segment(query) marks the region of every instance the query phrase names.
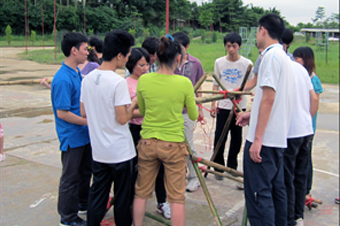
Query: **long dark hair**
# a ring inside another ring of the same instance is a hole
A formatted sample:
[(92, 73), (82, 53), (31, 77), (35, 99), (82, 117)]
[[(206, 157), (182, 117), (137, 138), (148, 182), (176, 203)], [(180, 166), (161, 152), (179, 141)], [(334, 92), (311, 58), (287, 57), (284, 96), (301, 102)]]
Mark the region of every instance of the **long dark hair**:
[(100, 65), (101, 63), (97, 55), (94, 50), (93, 50), (91, 46), (89, 46), (88, 49), (89, 54), (87, 58), (88, 61), (91, 62), (96, 62)]
[(293, 57), (295, 57), (302, 58), (304, 63), (304, 65), (303, 65), (307, 70), (310, 76), (311, 76), (313, 72), (315, 72), (316, 67), (315, 62), (314, 54), (312, 49), (309, 47), (298, 47), (293, 53)]
[(159, 60), (159, 63), (168, 67), (172, 67), (176, 57), (177, 56), (182, 54), (182, 50), (180, 44), (176, 41), (172, 41), (172, 40), (165, 36), (163, 36), (159, 44), (157, 52), (157, 56)]

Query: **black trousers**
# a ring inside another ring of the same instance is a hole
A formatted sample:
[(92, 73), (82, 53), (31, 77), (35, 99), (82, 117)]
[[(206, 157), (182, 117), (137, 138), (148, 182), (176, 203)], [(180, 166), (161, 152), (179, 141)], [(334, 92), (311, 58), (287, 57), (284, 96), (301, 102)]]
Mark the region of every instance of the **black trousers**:
[(244, 151), (243, 165), (244, 171), (244, 191), (245, 195), (247, 212), (250, 225), (255, 226), (287, 226), (287, 198), (284, 180), (284, 148), (278, 148), (262, 146), (260, 155), (262, 158), (262, 163), (254, 163), (250, 157), (249, 150), (252, 144), (252, 143), (247, 140), (245, 144)]
[(87, 226), (99, 226), (106, 213), (106, 207), (108, 202), (110, 189), (114, 181), (114, 210), (115, 224), (118, 226), (130, 226), (132, 223), (132, 216), (131, 207), (133, 200), (133, 195), (132, 188), (134, 168), (133, 159), (120, 163), (110, 164), (93, 161), (93, 182), (90, 190), (87, 217)]
[(303, 218), (304, 214), (305, 199), (307, 179), (309, 167), (310, 155), (310, 145), (313, 135), (309, 135), (309, 136), (287, 139), (287, 149), (285, 149), (284, 157), (285, 163), (284, 170), (285, 182), (287, 194), (287, 201), (288, 206), (287, 211), (287, 220), (288, 226), (295, 226), (295, 219)]
[(309, 162), (308, 170), (307, 183), (306, 195), (310, 194), (310, 191), (312, 187), (313, 177), (313, 170), (312, 155), (312, 151), (314, 135), (313, 135), (310, 143), (309, 150), (310, 155)]
[[(157, 202), (158, 203), (164, 203), (166, 200), (166, 192), (164, 184), (164, 166), (161, 162), (159, 172), (156, 178), (155, 187), (155, 191)], [(137, 147), (138, 143), (141, 137), (140, 134), (141, 129), (141, 125), (131, 124), (129, 124), (130, 131), (133, 138), (134, 143), (136, 148), (137, 154), (138, 155)], [(138, 156), (136, 156), (135, 163), (136, 165), (138, 161)], [(136, 171), (134, 177), (136, 181), (137, 174), (138, 172)]]
[[(230, 124), (230, 125), (226, 134), (223, 138), (220, 148), (219, 148), (214, 161), (215, 162), (222, 165), (225, 165), (224, 157), (225, 143), (226, 143), (229, 131), (230, 131), (230, 135), (231, 137), (229, 151), (228, 153), (227, 166), (234, 169), (237, 169), (238, 164), (237, 157), (240, 151), (241, 146), (242, 142), (242, 127), (236, 125), (236, 117), (234, 114)], [(226, 122), (228, 117), (231, 110), (219, 109), (217, 111), (216, 129), (215, 131), (214, 146), (214, 150), (221, 135)], [(214, 170), (221, 172), (220, 170), (216, 169)], [(244, 111), (247, 109), (241, 109)]]
[(78, 217), (77, 215), (80, 203), (83, 207), (87, 207), (88, 202), (88, 198), (90, 183), (92, 172), (92, 152), (90, 143), (84, 146), (75, 148), (70, 148), (66, 151), (62, 151), (61, 154), (62, 170), (62, 174), (60, 180), (59, 188), (58, 205), (58, 211), (62, 219), (66, 222), (71, 222), (75, 221)]

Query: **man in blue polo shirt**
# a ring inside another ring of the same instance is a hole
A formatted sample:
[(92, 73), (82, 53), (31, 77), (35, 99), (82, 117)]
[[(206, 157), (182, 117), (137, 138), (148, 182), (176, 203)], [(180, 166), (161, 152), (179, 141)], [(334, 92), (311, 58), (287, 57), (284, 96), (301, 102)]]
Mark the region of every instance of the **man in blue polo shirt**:
[(82, 78), (80, 70), (77, 66), (85, 62), (89, 53), (87, 52), (88, 45), (88, 41), (87, 37), (79, 33), (72, 32), (65, 34), (61, 43), (61, 48), (66, 58), (61, 67), (55, 75), (51, 85), (51, 98), (53, 110), (55, 117), (56, 130), (60, 143), (62, 170), (59, 187), (58, 206), (58, 211), (61, 217), (60, 225), (77, 225), (86, 226), (86, 221), (78, 217), (78, 213), (86, 213), (87, 204), (90, 182), (92, 171), (92, 155), (87, 125), (87, 120), (80, 116), (80, 90)]

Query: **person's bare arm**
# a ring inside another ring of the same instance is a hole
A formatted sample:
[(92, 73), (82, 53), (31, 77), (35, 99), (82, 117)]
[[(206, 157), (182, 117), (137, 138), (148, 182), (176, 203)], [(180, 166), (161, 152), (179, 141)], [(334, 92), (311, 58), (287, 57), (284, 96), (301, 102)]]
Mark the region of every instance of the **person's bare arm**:
[(319, 102), (319, 94), (316, 94), (313, 88), (311, 91), (310, 89), (310, 112), (312, 117), (314, 117), (314, 116), (318, 110)]
[(84, 105), (81, 101), (80, 106), (80, 110), (81, 116), (82, 118), (86, 118), (86, 114), (84, 106)]
[(139, 109), (134, 109), (133, 112), (132, 118), (141, 118), (144, 117), (140, 114)]
[[(211, 112), (210, 113), (211, 117), (215, 118), (216, 116), (216, 101), (212, 101), (211, 104), (211, 110), (210, 108)], [(213, 85), (213, 90), (219, 90), (219, 86), (217, 85)]]
[(86, 118), (83, 118), (69, 111), (65, 110), (57, 110), (57, 114), (58, 118), (63, 119), (63, 120), (72, 124), (79, 125), (87, 125), (87, 121)]
[(126, 124), (132, 117), (133, 115), (133, 111), (138, 105), (138, 101), (136, 96), (134, 99), (133, 97), (132, 103), (128, 108), (127, 105), (117, 106), (115, 107), (116, 113), (117, 121), (122, 125)]
[(263, 93), (260, 105), (259, 110), (256, 128), (255, 131), (255, 136), (254, 141), (249, 150), (249, 153), (252, 160), (256, 163), (261, 163), (262, 159), (260, 155), (262, 144), (262, 138), (270, 116), (272, 108), (275, 98), (275, 90), (269, 87), (264, 86), (266, 87), (262, 87), (263, 91)]
[(244, 86), (244, 91), (249, 91), (251, 90), (256, 86), (257, 82), (257, 74), (254, 74), (254, 77), (246, 83), (245, 88)]

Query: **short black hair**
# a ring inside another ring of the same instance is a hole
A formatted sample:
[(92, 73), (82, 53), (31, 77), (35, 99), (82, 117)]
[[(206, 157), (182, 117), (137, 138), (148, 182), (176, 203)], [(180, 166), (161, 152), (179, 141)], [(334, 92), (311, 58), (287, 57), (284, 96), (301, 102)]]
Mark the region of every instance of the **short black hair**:
[(130, 73), (131, 75), (132, 73), (134, 68), (139, 60), (143, 57), (145, 58), (148, 63), (150, 63), (150, 59), (149, 54), (146, 49), (145, 49), (141, 47), (136, 47), (131, 50), (131, 53), (128, 60), (126, 64), (126, 67)]
[(237, 43), (240, 47), (242, 43), (242, 39), (240, 35), (234, 32), (233, 32), (231, 33), (230, 33), (225, 36), (223, 42), (224, 40), (224, 47), (228, 41), (229, 42), (232, 43), (230, 44)]
[(190, 43), (190, 39), (188, 35), (183, 32), (177, 32), (172, 35), (172, 36), (175, 40), (176, 41), (178, 42), (186, 48)]
[(102, 39), (100, 37), (96, 36), (92, 36), (89, 41), (89, 43), (91, 47), (95, 47), (96, 52), (101, 53), (102, 53), (104, 43)]
[(258, 23), (260, 28), (263, 27), (268, 31), (269, 36), (273, 39), (280, 41), (281, 39), (281, 37), (285, 29), (285, 25), (283, 20), (279, 15), (275, 14), (266, 14), (259, 19)]
[(71, 49), (74, 47), (78, 49), (79, 49), (82, 43), (86, 43), (88, 42), (88, 38), (84, 35), (80, 33), (76, 32), (70, 32), (66, 34), (65, 34), (61, 42), (61, 49), (65, 57), (69, 57), (71, 52)]
[(169, 68), (172, 67), (174, 62), (176, 58), (179, 54), (182, 55), (181, 43), (180, 45), (180, 43), (176, 41), (172, 41), (172, 40), (165, 36), (164, 35), (161, 39), (158, 50), (157, 51), (157, 55), (160, 65), (164, 65)]
[(126, 56), (129, 52), (132, 45), (133, 47), (135, 41), (133, 36), (127, 32), (123, 30), (118, 29), (110, 32), (105, 36), (103, 52), (103, 60), (106, 61), (110, 61), (120, 53), (124, 56)]
[(287, 45), (291, 43), (292, 43), (293, 39), (294, 39), (293, 32), (291, 29), (287, 28), (284, 31), (284, 32), (281, 37), (281, 40), (283, 44), (287, 44)]
[(159, 42), (160, 44), (160, 39), (156, 37), (152, 36), (151, 36), (149, 37), (148, 37), (143, 41), (142, 46), (145, 50), (146, 49), (149, 54), (154, 55), (156, 52), (158, 48)]

